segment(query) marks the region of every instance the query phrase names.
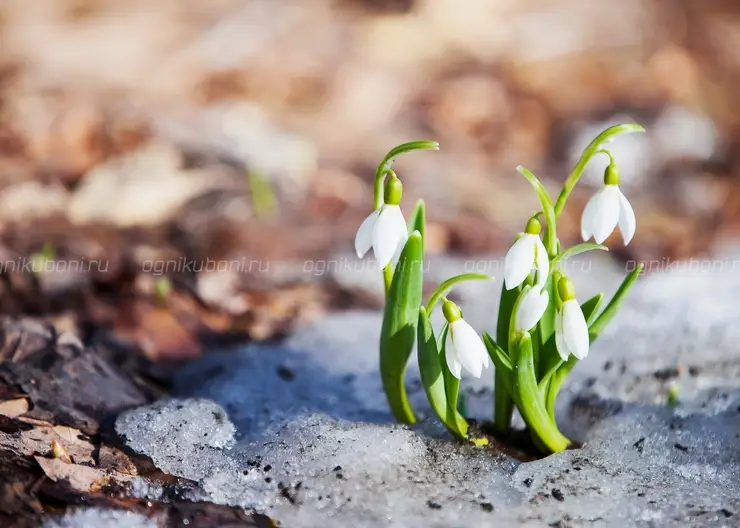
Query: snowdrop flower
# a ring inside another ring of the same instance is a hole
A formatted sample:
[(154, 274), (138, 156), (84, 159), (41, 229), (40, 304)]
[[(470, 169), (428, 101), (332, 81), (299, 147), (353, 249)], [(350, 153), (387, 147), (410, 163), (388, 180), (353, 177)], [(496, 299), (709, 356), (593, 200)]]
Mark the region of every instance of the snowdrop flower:
[(394, 173), (385, 184), (385, 203), (366, 218), (358, 229), (355, 240), (355, 248), (358, 258), (362, 258), (372, 246), (377, 261), (381, 269), (385, 268), (390, 262), (398, 258), (408, 238), (408, 232), (405, 220), (399, 206), (401, 200), (403, 185)]
[(625, 245), (629, 244), (634, 235), (636, 228), (636, 219), (632, 206), (619, 188), (619, 173), (615, 164), (610, 163), (605, 171), (603, 188), (590, 199), (584, 210), (581, 221), (581, 234), (584, 242), (593, 236), (596, 243), (602, 244), (618, 225)]
[(541, 288), (547, 279), (549, 272), (549, 261), (546, 248), (540, 238), (541, 224), (536, 218), (531, 218), (526, 225), (525, 231), (511, 247), (506, 255), (505, 260), (504, 280), (506, 289), (510, 290), (520, 285), (529, 275), (534, 267), (537, 271), (537, 283)]
[(463, 319), (459, 307), (451, 301), (443, 300), (443, 313), (449, 325), (449, 333), (450, 339), (446, 347), (445, 358), (450, 371), (456, 378), (460, 379), (462, 367), (471, 375), (476, 378), (480, 378), (483, 369), (488, 369), (490, 360), (486, 348), (481, 338), (471, 326)]
[(518, 306), (515, 318), (515, 326), (518, 331), (529, 331), (537, 324), (544, 314), (549, 302), (549, 295), (547, 291), (543, 291), (542, 287), (537, 285), (533, 287), (525, 286), (521, 299)]
[(557, 286), (562, 305), (556, 314), (555, 329), (556, 347), (562, 360), (567, 361), (571, 353), (580, 360), (585, 358), (589, 351), (589, 337), (588, 326), (583, 313), (576, 299), (574, 286), (567, 277), (562, 277), (559, 281)]

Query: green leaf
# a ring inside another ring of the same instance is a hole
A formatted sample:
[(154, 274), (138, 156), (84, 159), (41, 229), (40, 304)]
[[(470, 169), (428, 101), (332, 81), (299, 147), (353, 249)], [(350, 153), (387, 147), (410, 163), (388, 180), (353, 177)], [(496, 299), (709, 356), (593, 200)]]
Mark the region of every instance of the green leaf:
[(611, 321), (619, 308), (627, 293), (644, 269), (644, 264), (641, 263), (630, 273), (626, 277), (615, 294), (605, 308), (589, 327), (589, 335), (592, 343), (596, 340), (601, 333)]
[(413, 233), (413, 231), (419, 231), (422, 237), (422, 240), (424, 240), (425, 232), (425, 202), (420, 199), (417, 203), (410, 217), (408, 227), (409, 225), (409, 234)]
[(439, 145), (436, 141), (421, 140), (401, 144), (395, 147), (388, 152), (376, 170), (374, 185), (374, 210), (380, 208), (384, 202), (384, 180), (385, 176), (390, 169), (395, 158), (399, 155), (403, 153), (415, 150), (420, 150), (424, 149), (435, 150), (439, 150)]
[(598, 314), (598, 309), (601, 305), (603, 301), (604, 297), (604, 293), (599, 293), (594, 296), (583, 303), (581, 307), (588, 325), (591, 325), (596, 318)]
[(450, 412), (445, 389), (445, 381), (442, 370), (442, 365), (437, 342), (435, 338), (432, 326), (424, 307), (419, 307), (419, 314), (417, 355), (422, 384), (432, 408), (439, 419), (450, 431), (456, 437), (464, 439), (467, 432), (467, 426), (464, 433), (460, 431), (458, 426), (455, 405)]
[(422, 238), (420, 233), (414, 232), (408, 239), (400, 256), (387, 297), (380, 339), (380, 369), (383, 386), (392, 413), (399, 422), (409, 424), (414, 423), (416, 419), (407, 398), (404, 382), (405, 370), (417, 336), (416, 332), (422, 295), (423, 277), (423, 265)]
[(511, 393), (512, 385), (511, 381), (513, 374), (513, 370), (510, 359), (506, 353), (493, 339), (488, 333), (484, 332), (482, 335), (483, 341), (487, 349), (489, 355), (495, 367), (497, 373), (502, 373), (502, 382), (507, 392)]
[(449, 324), (445, 321), (436, 344), (439, 351), (439, 360), (441, 367), (444, 383), (447, 402), (447, 416), (446, 423), (457, 423), (457, 429), (462, 436), (466, 436), (468, 431), (468, 423), (459, 410), (458, 402), (459, 394), (460, 380), (454, 376), (447, 365), (446, 356), (447, 337), (449, 330)]
[[(514, 408), (514, 402), (511, 396), (511, 376), (507, 375), (496, 366), (494, 378), (494, 425), (497, 432), (502, 435), (506, 435), (509, 431)], [(502, 284), (497, 322), (496, 340), (503, 348), (504, 353), (508, 355), (509, 334), (511, 314), (521, 290), (521, 286), (509, 290)]]
[(563, 363), (561, 358), (558, 362), (553, 365), (548, 371), (544, 373), (538, 384), (538, 389), (542, 397), (544, 397), (549, 386), (550, 381), (552, 377)]
[(451, 287), (458, 283), (470, 280), (493, 280), (493, 277), (484, 274), (470, 273), (466, 273), (451, 278), (444, 281), (436, 288), (430, 297), (426, 307), (427, 312), (431, 313), (441, 297), (444, 296)]
[(554, 207), (556, 217), (560, 215), (571, 192), (591, 158), (598, 153), (604, 143), (623, 134), (639, 132), (643, 132), (646, 130), (641, 125), (634, 123), (616, 125), (608, 128), (599, 134), (584, 150), (579, 160), (573, 168), (567, 179)]
[(582, 243), (571, 247), (558, 254), (551, 262), (551, 268), (555, 269), (558, 263), (566, 261), (568, 258), (593, 250), (599, 250), (608, 251), (607, 247), (603, 245), (594, 243)]
[(519, 349), (513, 354), (514, 372), (514, 383), (513, 394), (518, 408), (531, 433), (536, 437), (540, 444), (552, 453), (564, 450), (570, 445), (570, 441), (559, 431), (554, 421), (548, 413), (539, 393), (533, 362), (532, 340), (529, 334), (524, 332), (520, 339), (516, 341), (515, 346)]
[(545, 245), (551, 257), (557, 254), (556, 216), (554, 207), (547, 191), (538, 178), (530, 171), (522, 166), (518, 166), (517, 171), (525, 177), (531, 184), (541, 202), (542, 210), (546, 219), (547, 229), (545, 236)]

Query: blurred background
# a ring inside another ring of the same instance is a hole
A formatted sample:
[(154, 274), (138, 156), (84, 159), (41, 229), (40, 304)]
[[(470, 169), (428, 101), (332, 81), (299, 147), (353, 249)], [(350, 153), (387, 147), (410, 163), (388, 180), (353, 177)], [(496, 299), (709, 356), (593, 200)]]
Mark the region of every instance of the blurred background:
[[(622, 0), (618, 2), (559, 0), (0, 0), (0, 293), (0, 313), (50, 319), (57, 328), (74, 330), (87, 342), (115, 339), (116, 346), (143, 351), (150, 358), (181, 359), (196, 355), (209, 346), (234, 340), (275, 338), (322, 311), (354, 306), (379, 306), (381, 300), (311, 268), (319, 259), (352, 258), (353, 233), (372, 207), (372, 180), (376, 165), (393, 145), (416, 139), (439, 140), (441, 151), (405, 154), (394, 166), (405, 185), (404, 211), (422, 197), (428, 204), (430, 252), (458, 255), (501, 255), (538, 205), (529, 185), (514, 170), (519, 163), (529, 168), (555, 193), (583, 148), (602, 128), (631, 120), (646, 126), (648, 134), (620, 137), (611, 147), (622, 172), (622, 188), (635, 208), (639, 224), (634, 241), (625, 249), (618, 234), (609, 240), (613, 257), (623, 260), (677, 260), (713, 252), (738, 234), (740, 211), (740, 4), (730, 0)], [(565, 245), (577, 241), (580, 212), (602, 177), (605, 161), (596, 159), (569, 202), (559, 234)], [(207, 259), (244, 263), (240, 269), (208, 270)], [(159, 273), (152, 262), (173, 263)]]

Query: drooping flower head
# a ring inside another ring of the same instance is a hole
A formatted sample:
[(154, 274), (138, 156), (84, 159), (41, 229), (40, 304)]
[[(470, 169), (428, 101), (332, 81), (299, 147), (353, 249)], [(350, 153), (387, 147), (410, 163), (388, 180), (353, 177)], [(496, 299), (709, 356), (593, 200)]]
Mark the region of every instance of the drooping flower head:
[(548, 306), (549, 300), (549, 293), (540, 286), (536, 285), (534, 287), (526, 286), (522, 293), (521, 300), (518, 305), (515, 320), (515, 326), (518, 331), (529, 331), (539, 322)]
[(558, 281), (557, 288), (562, 304), (556, 314), (555, 329), (556, 347), (562, 360), (566, 362), (571, 354), (580, 360), (584, 359), (589, 351), (589, 335), (588, 326), (581, 308), (576, 299), (575, 290), (571, 280), (564, 276)]
[(463, 367), (473, 377), (480, 378), (483, 370), (489, 367), (490, 360), (484, 343), (477, 333), (462, 317), (461, 311), (455, 303), (444, 299), (442, 310), (445, 318), (449, 325), (449, 341), (446, 346), (445, 355), (446, 362), (450, 371), (456, 378), (460, 379)]
[(537, 272), (537, 283), (541, 288), (547, 279), (549, 272), (549, 261), (546, 248), (540, 238), (541, 224), (536, 218), (531, 218), (526, 225), (525, 232), (521, 234), (506, 254), (504, 265), (504, 280), (506, 289), (510, 290), (520, 285), (529, 276), (534, 268)]
[(636, 228), (636, 219), (632, 206), (619, 188), (620, 175), (617, 167), (612, 161), (606, 168), (604, 178), (604, 185), (589, 201), (584, 210), (581, 221), (581, 235), (585, 242), (593, 236), (596, 243), (602, 244), (618, 225), (625, 245), (629, 244), (634, 235)]
[(405, 220), (399, 206), (402, 196), (403, 184), (391, 170), (390, 177), (385, 183), (384, 204), (379, 208), (371, 213), (363, 222), (358, 229), (355, 240), (355, 248), (358, 258), (362, 258), (372, 246), (377, 261), (381, 269), (386, 267), (389, 263), (399, 256), (408, 238), (408, 232)]

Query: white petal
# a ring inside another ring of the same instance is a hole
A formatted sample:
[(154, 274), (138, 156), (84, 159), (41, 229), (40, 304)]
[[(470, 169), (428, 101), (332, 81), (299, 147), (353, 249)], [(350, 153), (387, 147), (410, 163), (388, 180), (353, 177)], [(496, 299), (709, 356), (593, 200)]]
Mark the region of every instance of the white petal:
[(592, 222), (594, 240), (599, 244), (603, 243), (609, 236), (617, 225), (619, 218), (620, 205), (619, 200), (619, 189), (614, 185), (605, 185), (601, 192), (601, 197), (598, 203), (598, 208), (595, 210)]
[(593, 220), (595, 213), (599, 208), (599, 204), (601, 200), (602, 193), (601, 190), (594, 194), (589, 200), (583, 212), (581, 220), (581, 234), (584, 242), (589, 240), (593, 234)]
[(537, 286), (542, 288), (547, 280), (549, 272), (549, 260), (547, 251), (541, 239), (540, 239), (538, 235), (535, 243), (536, 257), (536, 267), (538, 271)]
[(457, 360), (455, 347), (450, 335), (449, 336), (449, 332), (445, 349), (445, 356), (447, 365), (453, 376), (454, 376), (458, 379), (461, 379), (461, 370), (462, 366), (460, 362)]
[(355, 248), (358, 258), (362, 258), (372, 246), (373, 238), (373, 232), (380, 210), (380, 209), (374, 211), (363, 221), (358, 230), (355, 239)]
[(587, 355), (589, 350), (589, 342), (588, 327), (583, 313), (578, 303), (575, 299), (571, 299), (563, 304), (562, 310), (563, 314), (563, 334), (565, 342), (569, 350), (580, 360), (584, 359)]
[(467, 372), (476, 378), (480, 378), (487, 353), (485, 346), (482, 340), (475, 330), (463, 319), (459, 319), (450, 324), (450, 331), (456, 352), (457, 358)]
[(515, 318), (515, 325), (517, 330), (528, 331), (536, 325), (542, 317), (547, 307), (549, 300), (549, 295), (547, 291), (543, 291), (539, 288), (526, 287), (523, 294), (522, 300), (519, 304)]
[(570, 354), (570, 352), (564, 339), (563, 330), (563, 314), (561, 309), (556, 313), (555, 326), (555, 331), (556, 347), (559, 355), (563, 361), (567, 361)]
[(512, 246), (507, 253), (505, 259), (504, 282), (507, 290), (513, 289), (521, 284), (531, 272), (535, 261), (535, 245), (539, 238), (538, 236), (524, 233)]
[(633, 237), (636, 229), (636, 220), (634, 211), (628, 200), (620, 190), (619, 195), (620, 210), (618, 223), (622, 236), (625, 245), (628, 245)]
[(406, 224), (399, 206), (395, 205), (383, 205), (373, 231), (373, 241), (372, 245), (374, 250), (375, 256), (381, 269), (386, 267), (391, 261), (398, 249), (399, 245), (403, 245), (408, 237)]

